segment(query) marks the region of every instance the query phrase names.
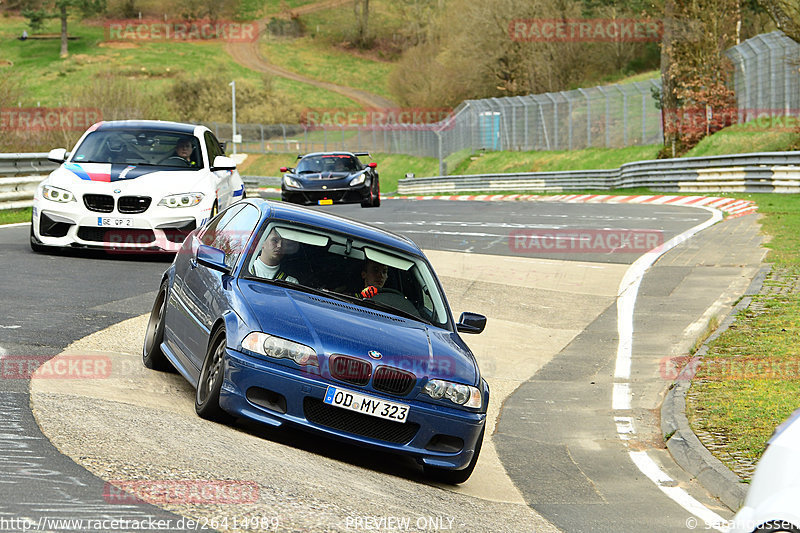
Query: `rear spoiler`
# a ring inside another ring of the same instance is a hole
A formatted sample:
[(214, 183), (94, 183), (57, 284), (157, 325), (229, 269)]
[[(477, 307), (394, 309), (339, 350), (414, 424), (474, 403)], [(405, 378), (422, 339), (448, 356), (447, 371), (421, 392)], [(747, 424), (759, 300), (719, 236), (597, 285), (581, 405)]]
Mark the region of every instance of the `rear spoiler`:
[(359, 157), (366, 156), (371, 158), (371, 156), (369, 152), (354, 152), (353, 155), (356, 155), (354, 156)]
[(298, 160), (303, 158), (304, 156), (304, 154), (298, 154), (297, 158)]

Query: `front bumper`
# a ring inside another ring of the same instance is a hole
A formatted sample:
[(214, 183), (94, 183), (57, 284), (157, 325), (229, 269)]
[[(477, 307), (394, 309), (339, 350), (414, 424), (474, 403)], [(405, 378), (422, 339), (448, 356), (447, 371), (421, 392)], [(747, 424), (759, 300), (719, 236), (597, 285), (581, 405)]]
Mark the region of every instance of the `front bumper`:
[(306, 205), (319, 205), (321, 201), (328, 200), (335, 204), (358, 203), (369, 197), (369, 191), (368, 187), (358, 187), (318, 190), (282, 188), (281, 195), (282, 200), (287, 202)]
[[(135, 214), (120, 213), (115, 210), (108, 213), (92, 212), (80, 205), (72, 204), (61, 204), (35, 198), (33, 207), (32, 226), (33, 238), (40, 244), (47, 246), (103, 249), (111, 251), (143, 251), (176, 252), (188, 234), (201, 225), (210, 215), (211, 209), (200, 206), (190, 208), (172, 209), (161, 206), (151, 206), (145, 213)], [(120, 225), (112, 226), (103, 226), (103, 219)]]
[(220, 406), (231, 414), (275, 426), (287, 423), (361, 446), (369, 447), (413, 457), (423, 464), (444, 468), (458, 469), (465, 468), (472, 458), (477, 440), (485, 423), (486, 413), (474, 413), (452, 408), (447, 408), (405, 397), (400, 398), (365, 390), (346, 384), (329, 384), (411, 406), (406, 423), (389, 421), (327, 405), (323, 401), (329, 383), (310, 373), (278, 365), (228, 349), (223, 383), (220, 398)]

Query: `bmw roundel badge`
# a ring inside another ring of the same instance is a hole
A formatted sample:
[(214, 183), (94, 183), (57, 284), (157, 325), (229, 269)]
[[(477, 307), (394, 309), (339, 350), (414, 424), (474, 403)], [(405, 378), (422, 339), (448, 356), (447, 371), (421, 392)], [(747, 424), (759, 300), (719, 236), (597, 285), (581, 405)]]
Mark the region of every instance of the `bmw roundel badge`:
[(369, 357), (373, 359), (378, 360), (382, 358), (382, 354), (379, 352), (374, 350), (370, 350), (368, 353)]

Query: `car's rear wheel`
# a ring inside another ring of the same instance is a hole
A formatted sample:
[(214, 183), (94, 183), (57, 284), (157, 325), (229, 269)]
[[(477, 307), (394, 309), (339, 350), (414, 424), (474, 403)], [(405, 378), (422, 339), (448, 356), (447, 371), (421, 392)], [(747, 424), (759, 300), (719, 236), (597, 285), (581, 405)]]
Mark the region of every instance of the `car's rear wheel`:
[(165, 279), (160, 288), (156, 298), (148, 321), (143, 348), (143, 363), (145, 367), (155, 370), (162, 371), (172, 370), (172, 366), (162, 350), (161, 345), (163, 341), (165, 326), (165, 318), (168, 288), (168, 281)]
[(365, 208), (370, 207), (376, 207), (380, 206), (379, 188), (370, 187), (369, 196), (365, 198), (361, 201), (361, 206)]
[(454, 470), (435, 467), (425, 465), (423, 468), (425, 473), (428, 478), (434, 481), (446, 484), (457, 484), (464, 483), (471, 475), (477, 463), (480, 453), (484, 436), (485, 426), (481, 432), (476, 443), (475, 450), (472, 459), (465, 469), (458, 470)]
[(197, 414), (201, 417), (209, 420), (222, 421), (227, 421), (230, 417), (223, 411), (219, 405), (220, 392), (223, 380), (224, 368), (224, 357), (226, 346), (226, 337), (224, 328), (219, 328), (213, 333), (200, 374), (196, 392), (195, 409)]

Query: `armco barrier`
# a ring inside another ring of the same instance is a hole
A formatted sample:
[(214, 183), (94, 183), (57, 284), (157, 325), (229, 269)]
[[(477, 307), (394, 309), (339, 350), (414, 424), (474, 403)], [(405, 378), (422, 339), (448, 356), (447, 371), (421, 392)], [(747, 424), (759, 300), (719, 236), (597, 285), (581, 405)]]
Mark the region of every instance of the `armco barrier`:
[(428, 194), (441, 192), (497, 191), (522, 192), (552, 192), (638, 188), (647, 188), (662, 192), (800, 192), (800, 151), (702, 157), (698, 158), (681, 158), (635, 162), (626, 164), (617, 169), (601, 170), (469, 175), (401, 179), (398, 183), (398, 194)]
[[(553, 192), (620, 189), (640, 187), (665, 192), (770, 192), (793, 193), (800, 192), (800, 152), (795, 151), (642, 161), (626, 164), (617, 169), (601, 170), (450, 176), (400, 179), (397, 193), (415, 195), (442, 192), (494, 191)], [(58, 165), (47, 160), (47, 153), (18, 153), (14, 154), (0, 154), (0, 209), (30, 207), (36, 184)], [(256, 196), (259, 188), (280, 186), (281, 177), (242, 176), (249, 195)]]

